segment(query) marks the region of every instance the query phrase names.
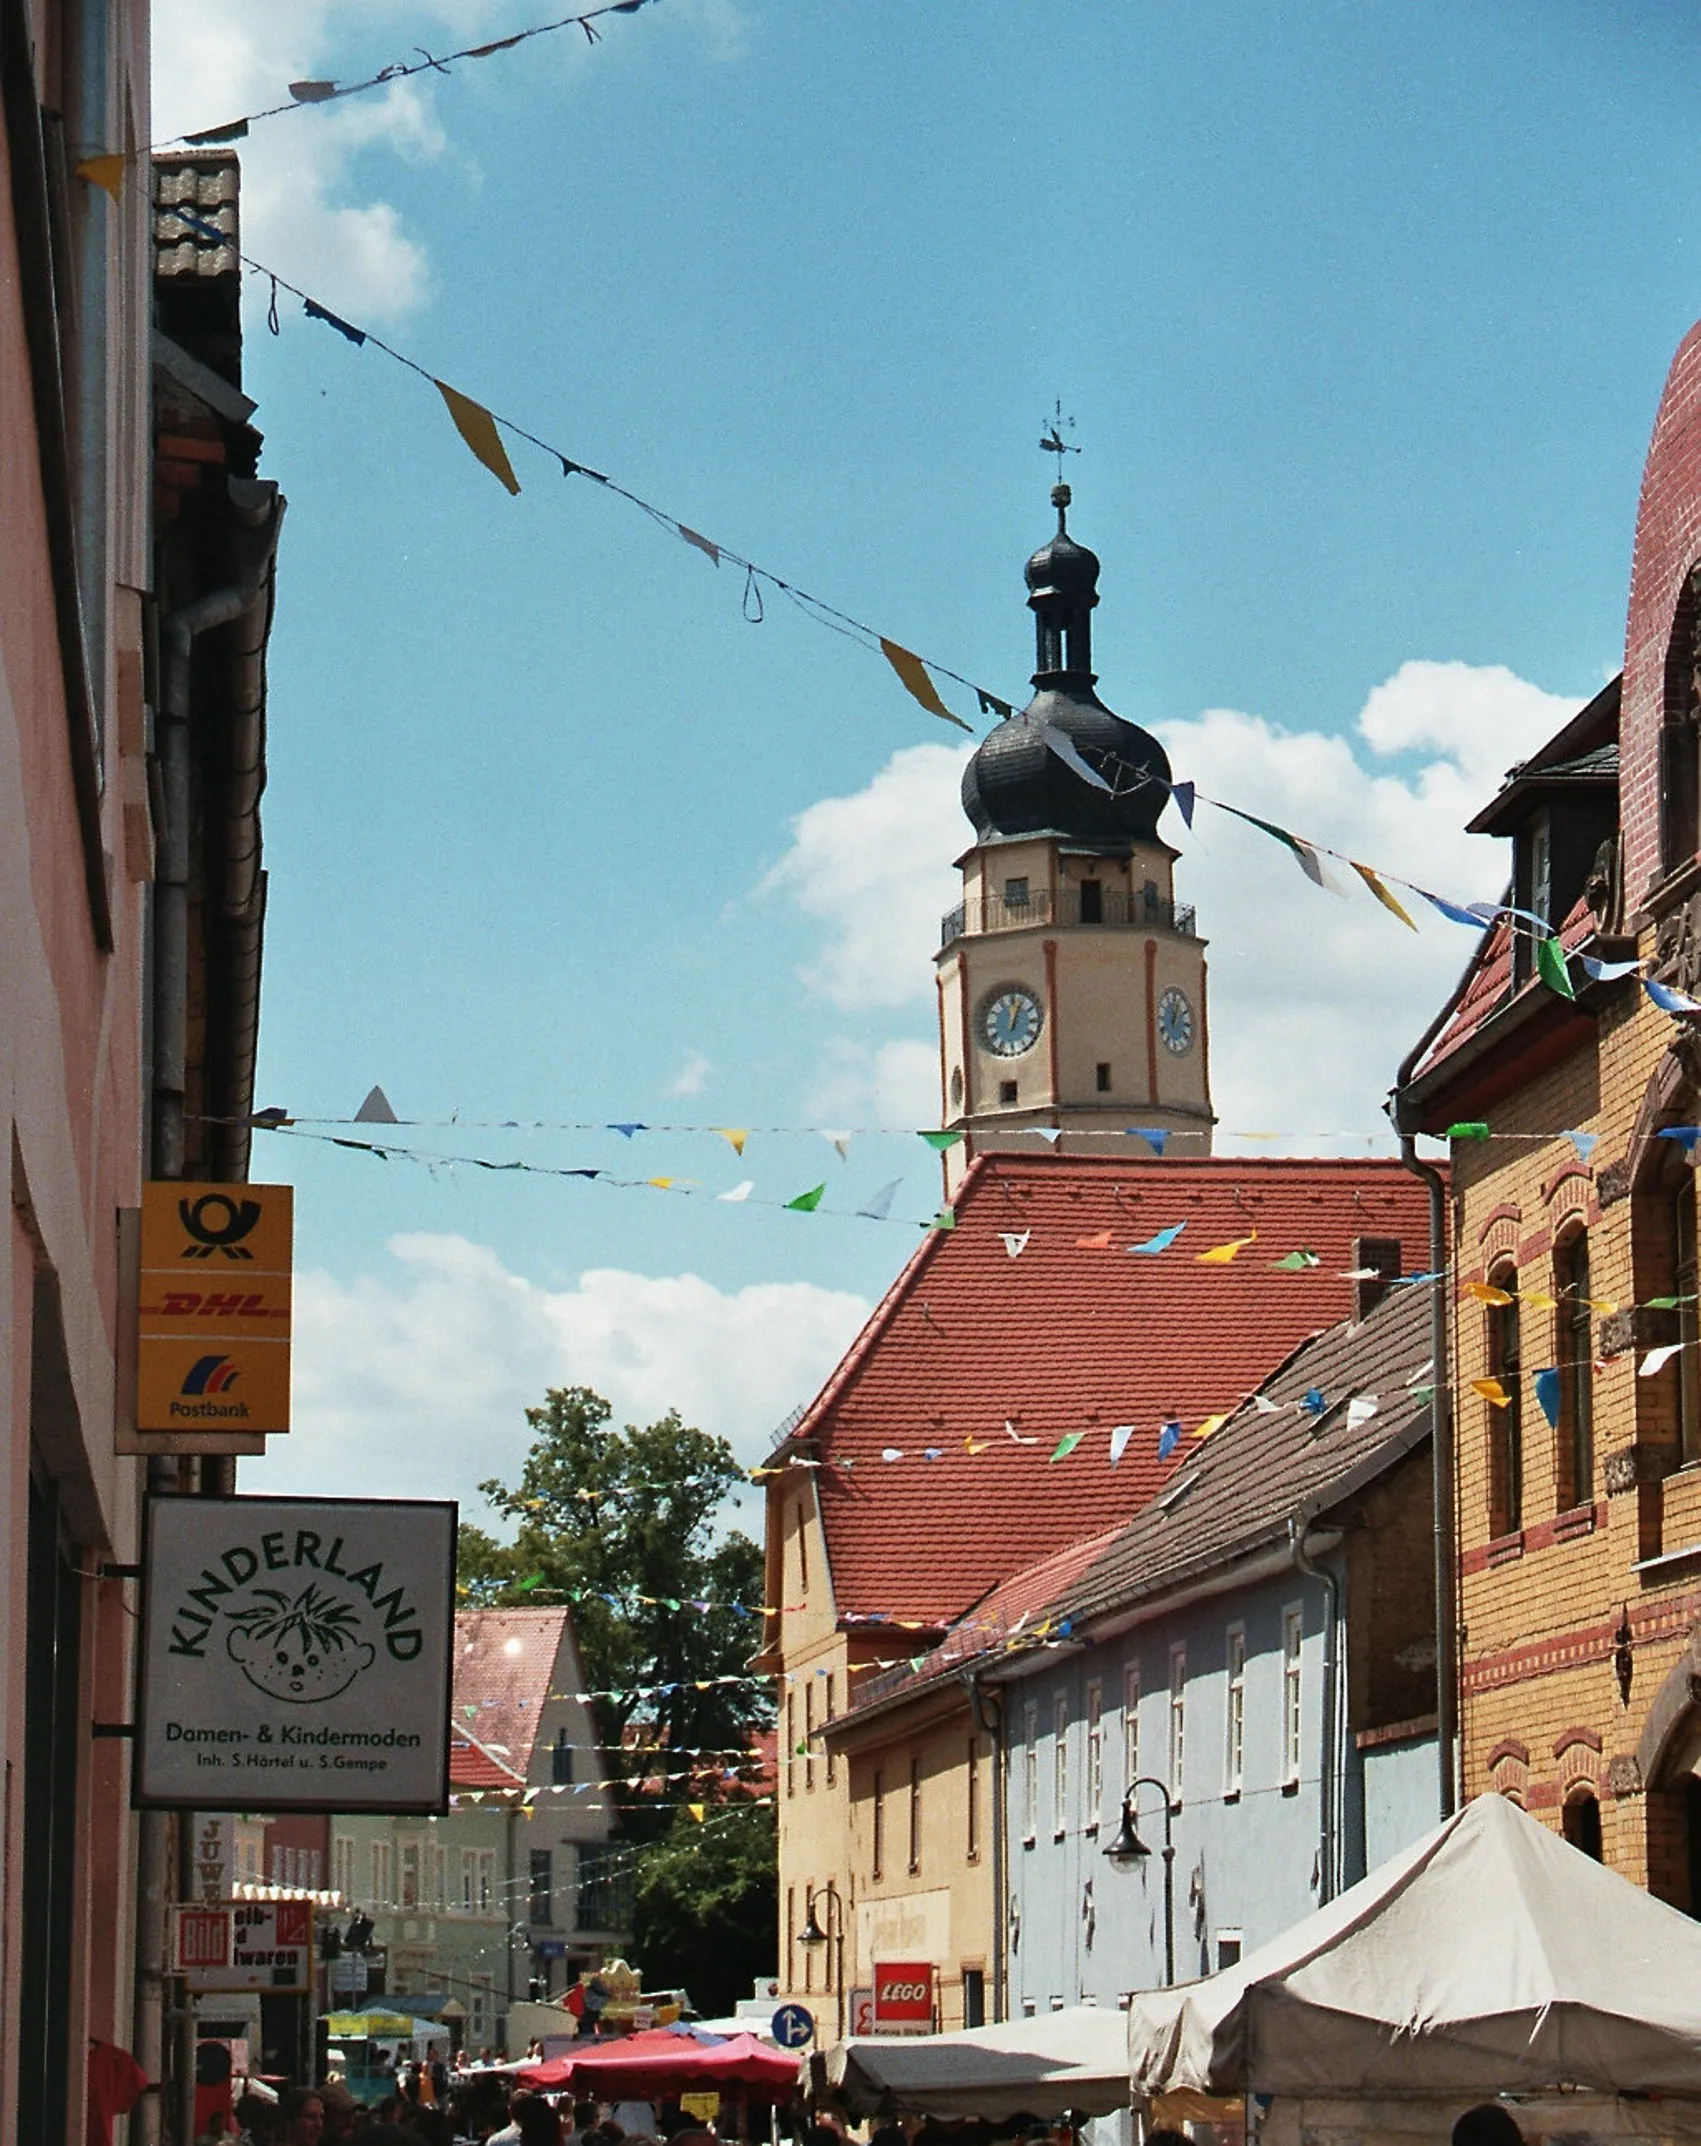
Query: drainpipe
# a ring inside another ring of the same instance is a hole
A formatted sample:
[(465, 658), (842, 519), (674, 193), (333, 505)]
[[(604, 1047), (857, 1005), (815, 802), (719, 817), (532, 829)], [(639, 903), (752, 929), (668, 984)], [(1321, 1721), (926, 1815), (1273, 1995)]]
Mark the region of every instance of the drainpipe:
[[(250, 1099), (257, 1032), (259, 950), (265, 888), (259, 868), (258, 805), (263, 779), (264, 650), (271, 610), (273, 565), (285, 503), (270, 482), (231, 479), (228, 486), (243, 578), (176, 609), (162, 622), (163, 690), (157, 731), (164, 810), (154, 895), (155, 927), (154, 1176), (180, 1179), (185, 1165), (191, 786), (190, 700), (194, 643), (202, 633), (239, 621), (230, 737), (232, 772), (217, 838), (217, 911), (230, 943), (234, 1010), (230, 1094), (240, 1101), (246, 1081)], [(247, 1132), (243, 1127), (222, 1127), (215, 1145), (226, 1174), (246, 1175)]]
[[(1451, 1818), (1458, 1806), (1456, 1745), (1458, 1740), (1457, 1656), (1457, 1555), (1454, 1504), (1454, 1460), (1447, 1294), (1439, 1278), (1430, 1284), (1432, 1518), (1434, 1561), (1438, 1806), (1439, 1819)], [(1415, 1129), (1405, 1123), (1404, 1095), (1420, 1060), (1451, 1016), (1476, 968), (1474, 961), (1468, 964), (1446, 1002), (1401, 1062), (1387, 1108), (1399, 1134), (1401, 1165), (1427, 1185), (1429, 1209), (1429, 1271), (1441, 1278), (1448, 1269), (1447, 1186), (1438, 1166), (1416, 1155)]]
[(990, 1703), (976, 1672), (966, 1671), (962, 1678), (976, 1725), (989, 1736), (991, 1751), (991, 1847), (993, 1902), (993, 1992), (992, 2021), (1003, 2022), (1006, 2017), (1006, 1816), (1004, 1733), (1005, 1709), (1002, 1701)]
[(1340, 1618), (1340, 1584), (1333, 1570), (1314, 1562), (1304, 1546), (1308, 1522), (1295, 1515), (1289, 1521), (1291, 1555), (1296, 1570), (1323, 1586), (1327, 1599), (1325, 1628), (1319, 1793), (1319, 1906), (1333, 1898), (1337, 1889), (1338, 1817), (1338, 1665)]

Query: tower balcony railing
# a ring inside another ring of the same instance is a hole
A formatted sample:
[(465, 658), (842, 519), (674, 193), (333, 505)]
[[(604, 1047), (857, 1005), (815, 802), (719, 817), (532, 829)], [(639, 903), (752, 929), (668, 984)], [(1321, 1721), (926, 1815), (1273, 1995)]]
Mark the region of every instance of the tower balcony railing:
[(990, 896), (969, 900), (944, 916), (941, 925), (941, 947), (948, 946), (967, 933), (982, 934), (1058, 925), (1165, 931), (1189, 939), (1197, 937), (1195, 909), (1161, 895), (1155, 887), (1132, 893), (1076, 885), (1063, 888), (1055, 899), (1049, 890), (1038, 890), (1022, 899)]

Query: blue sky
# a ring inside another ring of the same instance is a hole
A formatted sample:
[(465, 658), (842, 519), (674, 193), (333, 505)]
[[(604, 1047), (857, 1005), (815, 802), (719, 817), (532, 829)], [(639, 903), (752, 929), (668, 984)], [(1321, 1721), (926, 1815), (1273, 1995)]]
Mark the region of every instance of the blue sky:
[[(1056, 396), (1077, 421), (1072, 525), (1105, 561), (1094, 645), (1105, 699), (1162, 732), (1180, 775), (1392, 869), (1475, 896), (1496, 893), (1504, 859), (1456, 830), (1506, 766), (1618, 667), (1637, 481), (1665, 365), (1700, 306), (1686, 119), (1701, 88), (1701, 40), (1676, 4), (1076, 5), (659, 0), (605, 27), (257, 127), (243, 148), (248, 249), (450, 380), (704, 530), (905, 642), (1019, 700), (1033, 657), (1019, 569), (1050, 524), (1038, 431)], [(966, 830), (953, 803), (959, 739), (907, 699), (881, 661), (780, 603), (746, 624), (739, 577), (519, 443), (513, 500), (463, 450), (428, 386), (282, 306), (276, 340), (251, 288), (246, 376), (289, 507), (273, 646), (262, 1100), (305, 1113), (349, 1112), (376, 1080), (404, 1116), (832, 1127), (925, 1124), (934, 1112), (930, 949)], [(646, 1415), (673, 1399), (754, 1456), (775, 1419), (814, 1386), (915, 1240), (903, 1227), (393, 1163), (261, 1137), (254, 1172), (299, 1183), (303, 1310), (296, 1435), (243, 1479), (255, 1490), (319, 1484), (356, 1446), (380, 1473), (443, 1493), (518, 1463), (521, 1402), (578, 1377)], [(1414, 939), (1366, 901), (1331, 904), (1256, 836), (1202, 811), (1177, 873), (1212, 942), (1213, 1071), (1223, 1121), (1338, 1152), (1367, 1144), (1392, 1068), (1465, 957), (1466, 936), (1438, 922)], [(274, 101), (289, 78), (357, 74), (538, 20), (522, 0), (424, 0), (337, 10), (322, 0), (167, 0), (156, 8), (156, 135)], [(714, 1137), (508, 1136), (461, 1127), (442, 1146), (795, 1192), (825, 1177), (844, 1207), (902, 1175), (901, 1210), (927, 1213), (938, 1178), (914, 1136), (857, 1138), (843, 1163), (816, 1133), (753, 1138), (743, 1165)]]

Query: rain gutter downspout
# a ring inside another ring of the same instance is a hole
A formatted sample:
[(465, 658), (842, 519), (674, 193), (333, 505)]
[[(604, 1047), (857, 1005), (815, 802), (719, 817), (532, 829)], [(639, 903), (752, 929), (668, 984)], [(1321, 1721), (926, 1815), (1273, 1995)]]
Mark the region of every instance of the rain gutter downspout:
[(1005, 1837), (1006, 1811), (1004, 1733), (1005, 1709), (1002, 1699), (990, 1706), (976, 1671), (963, 1671), (962, 1679), (976, 1724), (992, 1741), (992, 1787), (991, 1838), (993, 1903), (993, 2022), (1002, 2023), (1006, 2017), (1006, 1900), (1005, 1883), (1006, 1846)]
[(1430, 1283), (1432, 1525), (1434, 1538), (1435, 1654), (1439, 1818), (1451, 1818), (1458, 1806), (1456, 1746), (1458, 1739), (1457, 1655), (1457, 1557), (1454, 1509), (1454, 1475), (1447, 1296), (1441, 1278), (1448, 1269), (1447, 1186), (1438, 1165), (1417, 1155), (1415, 1128), (1407, 1125), (1404, 1097), (1419, 1062), (1456, 1008), (1477, 966), (1473, 957), (1440, 1010), (1399, 1065), (1387, 1108), (1399, 1135), (1401, 1165), (1427, 1185), (1429, 1209), (1429, 1271), (1438, 1278)]
[[(259, 940), (264, 884), (259, 869), (258, 803), (263, 780), (264, 651), (271, 610), (273, 563), (285, 504), (272, 483), (232, 479), (228, 490), (238, 522), (254, 536), (244, 579), (179, 607), (162, 622), (163, 680), (158, 746), (164, 807), (155, 890), (154, 1176), (180, 1179), (185, 1165), (191, 785), (190, 703), (193, 650), (199, 635), (240, 620), (244, 627), (236, 655), (237, 685), (231, 731), (232, 778), (219, 833), (218, 914), (234, 945), (233, 988), (238, 1030), (232, 1042), (232, 1093), (240, 1100), (244, 1081), (251, 1096), (257, 1030)], [(220, 1172), (230, 1182), (246, 1176), (247, 1128), (219, 1127)]]
[(1319, 1907), (1334, 1897), (1337, 1889), (1338, 1809), (1337, 1780), (1340, 1584), (1336, 1573), (1312, 1559), (1304, 1544), (1310, 1522), (1296, 1513), (1289, 1521), (1291, 1555), (1295, 1569), (1323, 1586), (1327, 1600), (1324, 1646), (1322, 1724), (1320, 1737), (1318, 1891)]

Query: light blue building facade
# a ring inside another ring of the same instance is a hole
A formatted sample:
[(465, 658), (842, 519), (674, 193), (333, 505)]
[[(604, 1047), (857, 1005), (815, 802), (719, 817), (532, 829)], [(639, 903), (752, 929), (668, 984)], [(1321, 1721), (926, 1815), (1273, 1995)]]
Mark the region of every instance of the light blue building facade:
[[(1433, 1543), (1426, 1398), (1406, 1384), (1423, 1367), (1427, 1312), (1409, 1291), (1357, 1327), (1338, 1328), (1309, 1344), (1195, 1456), (1053, 1610), (1043, 1644), (986, 1666), (982, 1680), (1002, 1705), (1005, 1993), (1012, 2017), (1087, 2002), (1109, 2007), (1168, 1980), (1167, 1929), (1178, 1982), (1233, 1964), (1440, 1820), (1434, 1717)], [(1138, 1781), (1133, 1817), (1145, 1857), (1113, 1862), (1126, 1792)], [(1173, 1895), (1165, 1918), (1166, 1801)]]

